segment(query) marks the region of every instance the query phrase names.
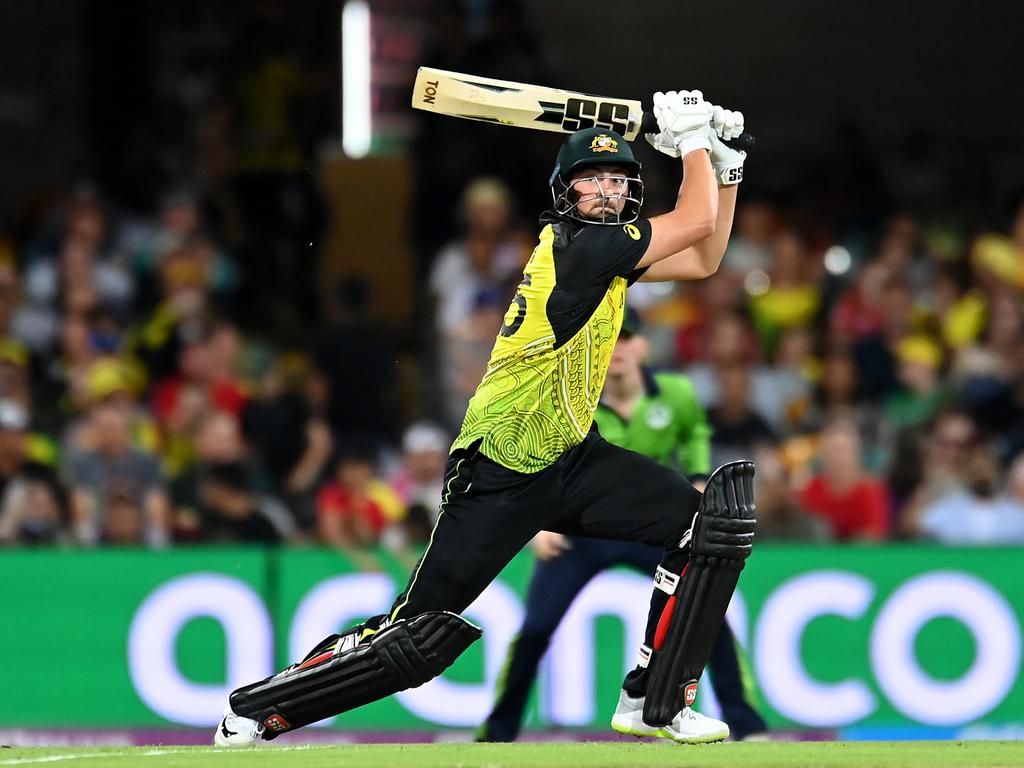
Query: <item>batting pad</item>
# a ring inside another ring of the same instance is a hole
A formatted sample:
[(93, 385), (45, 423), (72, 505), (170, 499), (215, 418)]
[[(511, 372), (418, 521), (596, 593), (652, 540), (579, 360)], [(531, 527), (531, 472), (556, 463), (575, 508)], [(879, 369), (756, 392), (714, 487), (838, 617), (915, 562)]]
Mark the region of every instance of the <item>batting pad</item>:
[[(708, 480), (698, 512), (694, 520), (690, 542), (691, 558), (679, 576), (658, 625), (649, 667), (649, 681), (644, 703), (643, 721), (652, 726), (669, 725), (681, 708), (694, 704), (700, 678), (751, 548), (756, 521), (753, 488), (754, 465), (749, 460), (722, 465)], [(656, 585), (672, 582), (659, 572)]]
[(230, 696), (231, 708), (235, 713), (261, 722), (265, 727), (263, 739), (270, 740), (285, 732), (356, 708), (409, 688), (417, 687), (441, 674), (482, 634), (482, 630), (457, 614), (446, 612), (428, 612), (409, 619), (400, 619), (373, 636), (369, 641), (317, 663), (306, 663), (260, 682), (237, 689)]

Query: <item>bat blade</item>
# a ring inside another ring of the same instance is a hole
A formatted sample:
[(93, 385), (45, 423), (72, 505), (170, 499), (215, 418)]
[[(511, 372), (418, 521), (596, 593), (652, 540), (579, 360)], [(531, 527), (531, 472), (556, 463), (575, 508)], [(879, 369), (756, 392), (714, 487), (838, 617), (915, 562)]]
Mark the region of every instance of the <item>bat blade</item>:
[(412, 104), (414, 108), (445, 115), (531, 129), (567, 133), (595, 126), (616, 131), (629, 141), (634, 140), (640, 132), (643, 121), (643, 109), (640, 101), (608, 98), (566, 90), (469, 75), (428, 67), (419, 67), (413, 91)]

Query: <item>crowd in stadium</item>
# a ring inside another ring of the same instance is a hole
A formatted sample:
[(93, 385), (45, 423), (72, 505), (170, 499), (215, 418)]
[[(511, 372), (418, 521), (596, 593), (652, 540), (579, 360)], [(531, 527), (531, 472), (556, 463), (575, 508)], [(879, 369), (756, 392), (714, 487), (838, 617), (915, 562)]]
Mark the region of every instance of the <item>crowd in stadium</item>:
[[(21, 243), (8, 238), (0, 265), (0, 540), (6, 544), (147, 545), (235, 542), (316, 542), (347, 549), (378, 545), (404, 549), (427, 540), (436, 511), (447, 447), (486, 364), (493, 338), (531, 248), (530, 232), (517, 224), (510, 192), (495, 178), (472, 181), (462, 199), (464, 228), (434, 259), (427, 285), (432, 297), (438, 399), (408, 413), (400, 440), (387, 431), (395, 372), (364, 311), (370, 297), (358, 277), (341, 281), (337, 312), (304, 349), (276, 347), (259, 334), (243, 333), (232, 318), (246, 266), (209, 235), (198, 200), (185, 189), (169, 191), (152, 221), (121, 217), (93, 191), (78, 189), (40, 219), (41, 227)], [(636, 284), (628, 299), (644, 316), (652, 366), (689, 375), (707, 409), (714, 463), (751, 455), (758, 464), (759, 535), (764, 539), (835, 540), (926, 539), (955, 544), (1024, 544), (1024, 339), (1021, 304), (1024, 281), (1024, 206), (1007, 232), (987, 232), (959, 244), (938, 241), (911, 216), (893, 214), (861, 254), (807, 236), (772, 202), (755, 198), (742, 204), (724, 267), (708, 281), (676, 285)]]
[[(117, 196), (86, 185), (24, 205), (0, 220), (0, 544), (161, 546), (229, 542), (318, 542), (351, 550), (381, 544), (406, 552), (428, 539), (440, 497), (445, 456), (535, 241), (534, 211), (523, 199), (543, 200), (552, 144), (526, 131), (510, 146), (505, 129), (459, 120), (425, 121), (409, 153), (418, 188), (408, 227), (423, 294), (402, 353), (418, 362), (417, 392), (399, 391), (394, 335), (374, 323), (374, 295), (358, 273), (341, 279), (331, 305), (319, 311), (305, 247), (323, 233), (325, 209), (309, 169), (319, 130), (303, 141), (295, 93), (308, 101), (311, 77), (298, 56), (271, 46), (250, 51), (230, 99), (178, 97), (190, 144), (149, 154), (184, 157), (190, 187), (168, 184), (148, 216), (121, 204), (126, 194), (152, 185), (122, 185)], [(945, 166), (921, 140), (892, 162), (900, 171), (880, 179), (848, 132), (844, 151), (830, 157), (805, 198), (770, 193), (750, 170), (723, 268), (709, 280), (678, 285), (636, 284), (628, 299), (644, 318), (652, 368), (688, 374), (707, 408), (714, 464), (747, 455), (757, 461), (760, 540), (935, 540), (951, 544), (1024, 544), (1024, 204), (1002, 218), (973, 215), (1003, 203), (983, 196), (954, 151)], [(448, 3), (436, 18), (435, 44), (423, 63), (537, 82), (542, 59), (518, 15), (498, 13), (489, 45), (472, 47), (460, 3)], [(671, 199), (667, 170), (644, 160), (650, 200)], [(211, 72), (182, 82), (216, 82)]]

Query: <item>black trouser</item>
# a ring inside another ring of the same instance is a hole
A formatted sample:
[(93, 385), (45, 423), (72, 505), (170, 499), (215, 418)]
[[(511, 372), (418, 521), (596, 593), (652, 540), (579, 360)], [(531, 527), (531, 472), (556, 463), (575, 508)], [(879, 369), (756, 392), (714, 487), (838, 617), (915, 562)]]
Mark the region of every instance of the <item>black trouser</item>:
[[(391, 611), (393, 618), (440, 610), (462, 613), (539, 530), (612, 540), (640, 542), (663, 549), (662, 567), (679, 574), (685, 562), (685, 551), (677, 547), (698, 508), (701, 495), (683, 476), (649, 458), (609, 443), (593, 431), (582, 442), (562, 455), (554, 464), (532, 475), (508, 470), (475, 450), (455, 451), (449, 459), (440, 514), (428, 547)], [(654, 631), (668, 597), (662, 590), (653, 589), (645, 643), (653, 647)], [(623, 687), (633, 696), (643, 695), (646, 689), (646, 670), (631, 671)]]
[[(639, 544), (572, 538), (569, 549), (556, 557), (536, 563), (527, 593), (525, 614), (522, 626), (510, 648), (502, 685), (493, 708), (477, 738), (488, 741), (513, 741), (518, 737), (525, 707), (541, 661), (559, 624), (576, 597), (593, 577), (614, 566), (627, 565), (646, 575), (652, 575), (663, 553), (655, 548)], [(730, 727), (733, 737), (738, 739), (766, 729), (765, 722), (746, 699), (734, 636), (725, 621), (711, 650), (709, 662), (723, 718)]]

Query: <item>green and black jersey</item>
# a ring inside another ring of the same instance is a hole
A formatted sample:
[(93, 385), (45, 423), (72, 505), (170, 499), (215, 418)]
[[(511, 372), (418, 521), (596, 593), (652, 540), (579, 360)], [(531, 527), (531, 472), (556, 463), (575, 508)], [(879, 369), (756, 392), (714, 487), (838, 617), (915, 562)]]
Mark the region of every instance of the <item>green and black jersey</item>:
[(525, 473), (534, 473), (552, 464), (562, 453), (581, 442), (590, 429), (622, 321), (627, 286), (643, 273), (635, 267), (649, 245), (651, 228), (648, 221), (615, 226), (584, 224), (548, 213), (541, 218), (543, 228), (494, 345), (487, 370), (468, 407), (467, 413), (453, 450), (481, 441), (480, 450), (490, 459), (510, 469)]

